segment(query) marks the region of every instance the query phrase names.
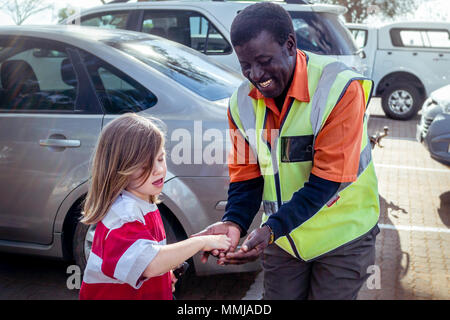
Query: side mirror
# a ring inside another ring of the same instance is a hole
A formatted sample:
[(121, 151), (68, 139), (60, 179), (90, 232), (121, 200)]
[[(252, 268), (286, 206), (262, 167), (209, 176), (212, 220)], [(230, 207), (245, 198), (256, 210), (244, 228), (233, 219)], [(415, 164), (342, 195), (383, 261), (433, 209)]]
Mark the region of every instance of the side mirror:
[(361, 48), (356, 52), (362, 59), (365, 59), (367, 57), (364, 50)]

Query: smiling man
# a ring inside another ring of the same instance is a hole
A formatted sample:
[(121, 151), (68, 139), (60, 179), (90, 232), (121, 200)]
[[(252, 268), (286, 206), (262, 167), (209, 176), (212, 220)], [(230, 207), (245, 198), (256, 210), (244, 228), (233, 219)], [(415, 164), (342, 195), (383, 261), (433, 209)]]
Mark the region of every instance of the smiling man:
[[(262, 254), (262, 264), (264, 271), (264, 299), (356, 299), (359, 290), (368, 276), (367, 269), (375, 260), (375, 239), (378, 232), (379, 206), (377, 184), (367, 132), (367, 123), (364, 114), (371, 92), (372, 82), (336, 60), (297, 49), (296, 37), (290, 16), (281, 6), (273, 3), (258, 3), (248, 7), (237, 15), (231, 27), (231, 40), (241, 65), (243, 75), (248, 78), (232, 96), (228, 113), (233, 145), (229, 161), (230, 185), (226, 210), (222, 221), (210, 226), (199, 234), (226, 233), (233, 241), (233, 250), (219, 256), (218, 264), (239, 264), (254, 260)], [(262, 200), (264, 207), (262, 226), (250, 233), (239, 251), (234, 252), (240, 237), (245, 235), (260, 206)]]

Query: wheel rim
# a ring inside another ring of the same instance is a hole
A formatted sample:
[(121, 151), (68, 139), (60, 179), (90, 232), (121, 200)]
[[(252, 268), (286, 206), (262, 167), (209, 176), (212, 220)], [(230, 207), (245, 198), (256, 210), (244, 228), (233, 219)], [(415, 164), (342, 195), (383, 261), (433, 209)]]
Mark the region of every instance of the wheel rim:
[(86, 260), (87, 261), (89, 257), (91, 250), (94, 237), (95, 229), (96, 229), (96, 225), (90, 225), (86, 234), (84, 244), (84, 252)]
[(408, 91), (404, 90), (397, 90), (393, 92), (392, 92), (388, 99), (388, 105), (391, 111), (392, 110), (394, 113), (399, 114), (405, 114), (407, 113), (413, 108), (414, 100), (412, 96)]

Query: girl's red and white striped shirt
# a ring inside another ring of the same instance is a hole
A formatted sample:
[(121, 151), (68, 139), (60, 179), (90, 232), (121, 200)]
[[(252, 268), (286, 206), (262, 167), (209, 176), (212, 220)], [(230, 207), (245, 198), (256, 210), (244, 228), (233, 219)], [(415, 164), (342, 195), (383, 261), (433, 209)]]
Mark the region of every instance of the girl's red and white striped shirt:
[(161, 246), (166, 245), (166, 235), (160, 214), (156, 204), (149, 203), (124, 190), (117, 198), (104, 218), (97, 224), (92, 247), (84, 274), (80, 294), (80, 299), (125, 299), (129, 300), (140, 299), (163, 300), (172, 299), (171, 277), (169, 272), (149, 279), (142, 276), (143, 272), (158, 253)]

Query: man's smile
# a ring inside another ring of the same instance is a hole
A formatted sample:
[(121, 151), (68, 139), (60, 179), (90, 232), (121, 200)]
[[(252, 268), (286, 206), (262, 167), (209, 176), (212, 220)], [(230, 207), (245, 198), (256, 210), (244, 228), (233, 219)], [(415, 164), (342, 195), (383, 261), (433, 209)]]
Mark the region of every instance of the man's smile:
[(272, 80), (273, 79), (270, 79), (264, 82), (260, 82), (259, 85), (260, 86), (263, 88), (266, 88), (271, 84)]

